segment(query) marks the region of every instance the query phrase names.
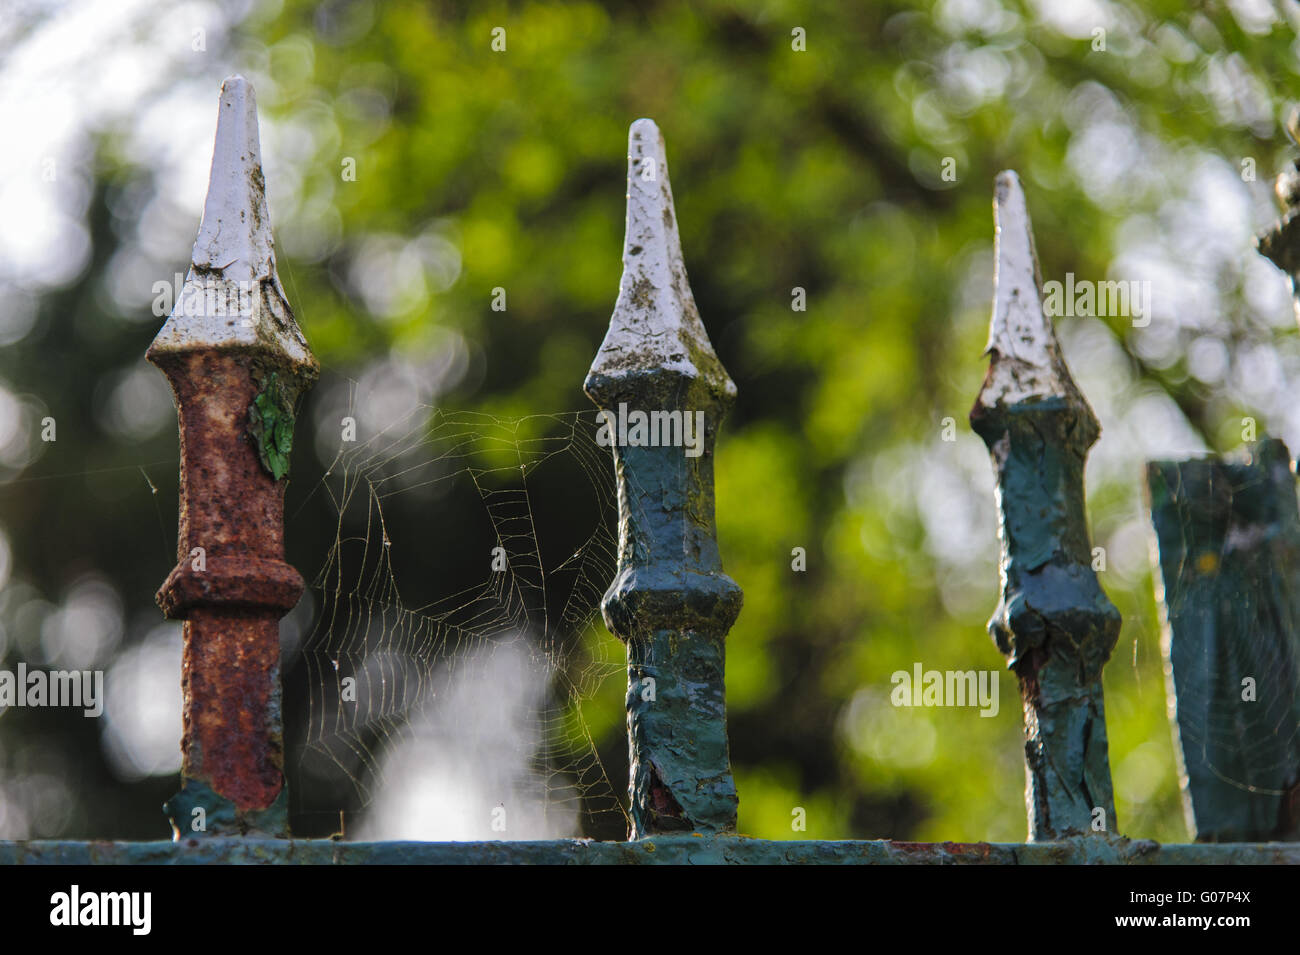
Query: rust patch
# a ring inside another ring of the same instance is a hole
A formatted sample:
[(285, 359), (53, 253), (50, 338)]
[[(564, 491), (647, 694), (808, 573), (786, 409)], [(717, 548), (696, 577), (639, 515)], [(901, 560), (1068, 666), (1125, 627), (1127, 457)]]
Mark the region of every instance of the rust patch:
[(168, 617), (185, 620), (182, 674), (183, 702), (182, 777), (201, 781), (245, 811), (270, 807), (283, 788), (283, 750), (279, 671), (279, 618), (296, 604), (305, 588), (300, 574), (283, 560), (283, 497), (285, 485), (266, 472), (247, 433), (248, 409), (257, 391), (250, 354), (195, 351), (159, 356), (157, 362), (171, 382), (179, 412), (181, 463), (178, 563), (157, 594), (157, 602)]
[(231, 800), (241, 811), (270, 807), (283, 787), (283, 748), (279, 694), (279, 657), (278, 616), (256, 611), (194, 608), (185, 624), (182, 684), (184, 705), (182, 748), (186, 758), (185, 776), (205, 780), (214, 791)]
[(683, 818), (684, 813), (671, 791), (662, 781), (657, 771), (652, 766), (650, 770), (649, 789), (651, 808), (655, 814), (662, 817), (677, 818)]

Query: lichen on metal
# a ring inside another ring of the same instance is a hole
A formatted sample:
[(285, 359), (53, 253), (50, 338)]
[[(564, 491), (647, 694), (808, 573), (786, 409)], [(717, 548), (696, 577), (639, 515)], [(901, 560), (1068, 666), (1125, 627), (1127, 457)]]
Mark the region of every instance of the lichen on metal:
[(698, 455), (687, 455), (685, 447), (614, 442), (613, 453), (618, 487), (619, 547), (617, 575), (601, 603), (607, 627), (628, 646), (627, 716), (631, 753), (630, 792), (633, 839), (668, 831), (722, 831), (735, 828), (737, 797), (729, 764), (724, 691), (724, 639), (742, 607), (742, 589), (722, 572), (714, 516), (713, 449), (718, 429), (736, 389), (711, 347), (690, 290), (683, 262), (662, 137), (653, 121), (640, 119), (629, 132), (627, 215), (620, 291), (608, 331), (583, 387), (598, 407), (615, 415), (621, 405), (640, 411), (702, 415), (703, 433)]
[(182, 790), (167, 806), (176, 835), (286, 834), (278, 620), (297, 603), (305, 586), (299, 573), (284, 561), (283, 501), (295, 402), (317, 377), (320, 369), (293, 317), (277, 276), (265, 195), (253, 89), (241, 76), (223, 84), (208, 195), (183, 293), (146, 355), (171, 382), (179, 414), (181, 463), (178, 563), (158, 592), (157, 600), (167, 617), (184, 620)]
[(1023, 191), (1015, 172), (1002, 172), (996, 180), (996, 279), (988, 349), (990, 366), (969, 420), (990, 450), (999, 488), (1002, 598), (989, 623), (989, 632), (1019, 680), (1025, 716), (1026, 800), (1031, 841), (1116, 827), (1100, 674), (1118, 638), (1121, 616), (1102, 590), (1094, 573), (1084, 505), (1085, 456), (1100, 434), (1099, 423), (1065, 366), (1050, 318), (1044, 313), (1039, 270)]
[(686, 275), (662, 136), (654, 121), (642, 118), (630, 126), (623, 270), (618, 298), (608, 331), (591, 368), (591, 375), (611, 382), (652, 369), (678, 373), (734, 399), (736, 388), (715, 354), (702, 322)]
[(1268, 438), (1231, 456), (1147, 463), (1149, 506), (1158, 544), (1160, 584), (1157, 589), (1168, 696), (1188, 828), (1198, 841), (1229, 842), (1262, 839), (1300, 840), (1300, 620), (1300, 519), (1289, 451), (1281, 441)]

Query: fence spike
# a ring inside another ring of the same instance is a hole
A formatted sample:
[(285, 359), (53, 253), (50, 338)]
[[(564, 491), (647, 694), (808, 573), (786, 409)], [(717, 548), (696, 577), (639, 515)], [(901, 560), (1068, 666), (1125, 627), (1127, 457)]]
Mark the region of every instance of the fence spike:
[[(736, 390), (709, 342), (690, 289), (682, 257), (662, 137), (653, 121), (641, 118), (630, 127), (626, 230), (620, 291), (608, 331), (583, 387), (602, 412), (596, 416), (611, 437), (618, 488), (619, 548), (617, 575), (601, 603), (606, 625), (629, 646), (627, 705), (631, 762), (629, 787), (633, 838), (679, 830), (713, 831), (735, 829), (737, 798), (729, 764), (724, 695), (724, 641), (742, 606), (742, 589), (722, 572), (714, 515), (713, 449), (717, 431)], [(649, 419), (638, 435), (638, 415)]]
[(184, 620), (182, 790), (166, 804), (176, 835), (287, 834), (287, 794), (284, 786), (278, 620), (296, 604), (305, 586), (298, 572), (284, 561), (283, 496), (298, 398), (314, 383), (320, 369), (293, 317), (277, 275), (261, 165), (254, 90), (242, 77), (232, 76), (222, 86), (208, 195), (183, 293), (145, 356), (169, 378), (178, 409), (181, 454), (178, 564), (158, 591), (157, 600), (167, 617)]
[[(180, 299), (150, 348), (151, 360), (166, 353), (207, 348), (249, 347), (278, 352), (281, 360), (314, 380), (319, 368), (292, 315), (277, 273), (261, 160), (255, 95), (251, 84), (237, 74), (223, 83), (207, 196), (189, 271)], [(239, 320), (231, 321), (231, 310)]]
[(1085, 455), (1101, 433), (1098, 422), (1063, 361), (1050, 318), (1045, 314), (1036, 254), (1024, 194), (1015, 172), (1005, 171), (996, 178), (996, 261), (995, 292), (988, 347), (990, 367), (969, 418), (972, 426), (989, 448), (999, 486), (1002, 596), (988, 629), (1019, 680), (1025, 715), (1026, 800), (1031, 841), (1115, 826), (1101, 672), (1118, 639), (1121, 617), (1102, 590), (1094, 573), (1084, 505)]

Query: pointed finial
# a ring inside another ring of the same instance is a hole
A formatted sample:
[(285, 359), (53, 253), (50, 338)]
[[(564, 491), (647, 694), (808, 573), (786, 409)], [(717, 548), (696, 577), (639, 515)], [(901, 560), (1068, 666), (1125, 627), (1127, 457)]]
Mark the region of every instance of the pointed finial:
[(996, 268), (994, 303), (987, 353), (992, 360), (969, 420), (987, 446), (998, 480), (1002, 597), (987, 628), (1020, 683), (1025, 719), (1026, 796), (1031, 840), (1052, 839), (1097, 828), (1098, 816), (1109, 831), (1115, 817), (1108, 760), (1101, 671), (1118, 638), (1121, 617), (1102, 590), (1095, 574), (1084, 503), (1084, 471), (1087, 452), (1099, 435), (1099, 424), (1063, 361), (1050, 318), (1045, 314), (1039, 272), (1025, 198), (1015, 172), (1000, 173), (995, 192)]
[(165, 805), (176, 833), (189, 832), (192, 812), (202, 809), (212, 836), (259, 834), (281, 837), (288, 833), (288, 797), (283, 771), (282, 693), (279, 672), (279, 619), (297, 604), (305, 585), (299, 573), (284, 560), (284, 498), (299, 400), (319, 375), (319, 367), (295, 322), (277, 275), (261, 162), (254, 91), (242, 77), (233, 76), (223, 85), (207, 196), (190, 267), (179, 299), (145, 356), (167, 376), (177, 405), (181, 453), (177, 564), (158, 591), (157, 602), (168, 618), (184, 620), (182, 789)]
[(209, 183), (203, 216), (193, 250), (193, 264), (198, 267), (222, 271), (228, 279), (253, 281), (270, 277), (276, 271), (262, 169), (255, 93), (252, 87), (242, 76), (234, 75), (223, 83)]
[(151, 362), (172, 354), (201, 350), (251, 349), (269, 354), (299, 377), (316, 378), (318, 365), (294, 319), (278, 277), (260, 153), (257, 111), (253, 87), (237, 74), (223, 83), (207, 197), (184, 288), (169, 318), (148, 351)]
[(723, 573), (716, 535), (713, 454), (718, 430), (736, 390), (709, 342), (690, 289), (684, 267), (662, 139), (654, 122), (644, 118), (633, 123), (629, 133), (627, 208), (622, 284), (608, 330), (583, 387), (599, 408), (597, 442), (611, 446), (618, 486), (619, 534), (617, 574), (601, 603), (608, 630), (628, 644), (629, 686), (655, 685), (653, 698), (629, 692), (626, 705), (629, 740), (629, 812), (633, 839), (668, 832), (709, 832), (735, 829), (737, 798), (729, 763), (725, 716), (724, 642), (744, 602), (741, 588)]
[(1095, 423), (1095, 417), (1064, 363), (1051, 319), (1044, 310), (1041, 278), (1026, 201), (1017, 173), (1008, 170), (997, 175), (995, 193), (995, 290), (989, 337), (985, 354), (991, 356), (990, 366), (977, 403), (987, 408), (1038, 399), (1059, 398), (1082, 408)]
[(635, 120), (629, 132), (627, 206), (622, 279), (609, 330), (593, 363), (584, 388), (599, 403), (604, 392), (628, 378), (653, 372), (670, 372), (698, 380), (723, 400), (736, 396), (736, 389), (711, 346), (690, 288), (682, 254), (662, 135), (652, 119)]

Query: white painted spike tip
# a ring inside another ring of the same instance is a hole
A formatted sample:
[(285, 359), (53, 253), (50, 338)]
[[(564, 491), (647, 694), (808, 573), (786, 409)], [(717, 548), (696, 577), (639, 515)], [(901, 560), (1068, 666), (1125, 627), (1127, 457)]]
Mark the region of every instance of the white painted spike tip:
[(193, 250), (193, 264), (199, 268), (219, 270), (232, 280), (255, 281), (270, 277), (276, 270), (261, 160), (256, 100), (252, 86), (240, 75), (227, 78), (223, 86), (208, 189), (202, 220)]
[(293, 317), (277, 273), (260, 151), (257, 110), (254, 89), (242, 76), (233, 75), (222, 86), (207, 197), (184, 288), (170, 316), (149, 350), (152, 357), (171, 352), (210, 349), (260, 348), (312, 375), (318, 366)]
[(1007, 170), (997, 175), (995, 193), (995, 293), (986, 354), (992, 355), (989, 371), (978, 399), (986, 407), (1015, 404), (1023, 400), (1056, 396), (1083, 400), (1062, 359), (1051, 318), (1044, 313), (1039, 269), (1025, 196), (1016, 172)]
[(664, 370), (701, 379), (715, 391), (733, 397), (737, 390), (714, 352), (702, 322), (689, 285), (681, 247), (668, 172), (664, 142), (656, 123), (643, 117), (631, 125), (629, 135), (626, 226), (623, 253), (623, 272), (617, 301), (606, 336), (591, 368), (591, 374), (615, 378), (631, 373)]

